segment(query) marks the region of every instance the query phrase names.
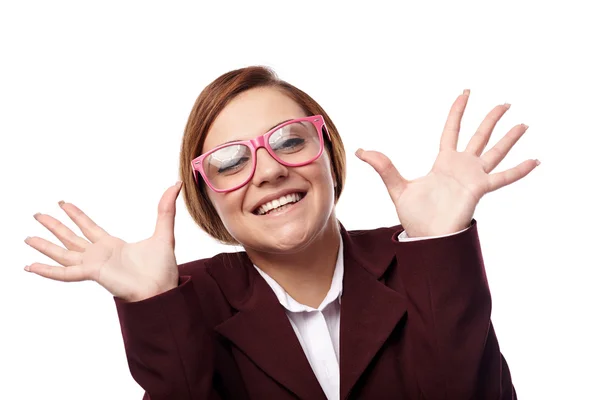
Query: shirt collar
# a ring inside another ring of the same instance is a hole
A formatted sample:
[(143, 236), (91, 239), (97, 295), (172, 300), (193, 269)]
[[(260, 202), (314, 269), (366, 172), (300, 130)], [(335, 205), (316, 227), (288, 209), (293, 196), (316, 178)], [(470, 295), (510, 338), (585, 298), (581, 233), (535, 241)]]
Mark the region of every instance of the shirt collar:
[(343, 241), (340, 236), (340, 243), (331, 285), (329, 290), (321, 304), (316, 309), (298, 302), (294, 299), (272, 278), (258, 267), (254, 265), (255, 268), (271, 288), (277, 297), (281, 305), (289, 311), (292, 312), (321, 311), (330, 304), (337, 300), (340, 304), (343, 287), (344, 264), (343, 257)]

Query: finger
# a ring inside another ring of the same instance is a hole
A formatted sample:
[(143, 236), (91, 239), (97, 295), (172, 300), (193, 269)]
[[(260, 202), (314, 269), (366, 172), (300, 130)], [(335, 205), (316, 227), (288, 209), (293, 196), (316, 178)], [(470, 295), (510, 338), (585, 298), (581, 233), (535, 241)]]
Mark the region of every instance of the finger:
[(484, 163), (484, 168), (487, 173), (491, 172), (504, 158), (517, 141), (521, 138), (528, 128), (529, 127), (523, 123), (512, 128), (498, 143), (480, 157)]
[(515, 182), (521, 179), (527, 175), (540, 164), (539, 160), (535, 160), (531, 159), (523, 162), (517, 166), (505, 171), (498, 173), (490, 174), (489, 177), (488, 192), (491, 192), (500, 188), (506, 186)]
[(49, 215), (37, 213), (33, 217), (58, 238), (63, 243), (67, 249), (82, 252), (91, 243), (77, 235), (62, 223), (56, 219)]
[(158, 238), (161, 240), (174, 246), (174, 228), (176, 209), (176, 200), (181, 190), (182, 183), (180, 180), (179, 182), (167, 189), (161, 198), (158, 207), (158, 214), (154, 237)]
[(480, 156), (485, 148), (496, 125), (499, 120), (511, 106), (507, 102), (506, 104), (497, 106), (491, 111), (490, 111), (473, 136), (466, 147), (465, 151), (475, 155)]
[(405, 187), (407, 182), (401, 175), (388, 157), (381, 153), (376, 151), (366, 151), (359, 149), (356, 153), (358, 158), (372, 166), (381, 177), (390, 195), (394, 198), (401, 194)]
[(470, 89), (465, 89), (461, 95), (456, 99), (451, 108), (441, 137), (440, 146), (440, 150), (456, 150), (461, 122), (467, 103), (470, 93)]
[(103, 237), (109, 234), (101, 228), (82, 211), (78, 207), (71, 203), (66, 203), (60, 200), (59, 205), (65, 212), (73, 222), (77, 225), (84, 235), (90, 242), (95, 243)]
[(24, 240), (26, 244), (64, 266), (73, 265), (78, 265), (81, 261), (81, 253), (74, 251), (67, 250), (42, 238), (36, 237), (29, 237)]
[(58, 281), (67, 282), (77, 282), (87, 280), (89, 280), (88, 272), (80, 265), (65, 267), (50, 266), (50, 265), (39, 263), (34, 263), (25, 267), (25, 271), (31, 272), (46, 278)]

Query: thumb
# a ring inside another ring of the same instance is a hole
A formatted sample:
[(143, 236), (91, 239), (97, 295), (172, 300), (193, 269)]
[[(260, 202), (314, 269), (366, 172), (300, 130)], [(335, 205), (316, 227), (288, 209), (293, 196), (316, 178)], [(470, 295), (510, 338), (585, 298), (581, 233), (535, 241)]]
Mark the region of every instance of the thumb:
[(162, 196), (158, 206), (158, 216), (155, 231), (153, 236), (167, 243), (175, 245), (174, 234), (174, 228), (176, 209), (176, 201), (182, 186), (182, 182), (178, 181), (176, 184), (168, 188)]
[(404, 189), (408, 182), (401, 175), (388, 157), (381, 153), (376, 151), (366, 151), (359, 148), (355, 153), (358, 158), (372, 166), (382, 179), (391, 197), (397, 197)]

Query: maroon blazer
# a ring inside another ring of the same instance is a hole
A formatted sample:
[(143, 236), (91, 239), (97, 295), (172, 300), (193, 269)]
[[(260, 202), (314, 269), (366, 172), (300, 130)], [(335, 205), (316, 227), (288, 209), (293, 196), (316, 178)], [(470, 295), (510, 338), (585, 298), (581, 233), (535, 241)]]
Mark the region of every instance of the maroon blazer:
[[(490, 320), (491, 299), (481, 254), (476, 223), (474, 219), (469, 229), (456, 235), (422, 241), (398, 242), (396, 237), (402, 230), (401, 226), (359, 231), (342, 231), (344, 246), (344, 270), (340, 330), (340, 377), (341, 399), (477, 399), (516, 399), (507, 363), (502, 355)], [(177, 288), (143, 301), (128, 303), (115, 298), (131, 374), (146, 392), (144, 399), (160, 400), (199, 399), (294, 399), (325, 400), (325, 396), (307, 360), (283, 308), (268, 285), (254, 268), (245, 252), (220, 254), (210, 259), (199, 260), (180, 265), (180, 280)]]

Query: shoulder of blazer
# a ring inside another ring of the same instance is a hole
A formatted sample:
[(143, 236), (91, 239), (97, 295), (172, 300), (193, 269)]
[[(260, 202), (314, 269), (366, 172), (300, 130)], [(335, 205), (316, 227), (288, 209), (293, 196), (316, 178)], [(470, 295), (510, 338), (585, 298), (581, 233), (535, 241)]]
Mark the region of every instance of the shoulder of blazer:
[(341, 231), (344, 242), (344, 248), (345, 256), (352, 258), (357, 262), (365, 269), (377, 278), (380, 278), (386, 271), (395, 256), (397, 243), (396, 236), (404, 229), (399, 225), (389, 227), (385, 227), (367, 230), (355, 230), (347, 231), (341, 225)]
[[(394, 233), (399, 233), (404, 230), (400, 224), (388, 227), (382, 227), (373, 229), (359, 230), (351, 230), (346, 232), (353, 238), (367, 238), (371, 240), (380, 240), (385, 241), (389, 246), (389, 239), (392, 238)], [(340, 224), (343, 232), (346, 229)]]
[(249, 260), (245, 252), (237, 252), (233, 253), (220, 253), (210, 258), (195, 260), (178, 265), (180, 277), (189, 276), (200, 301), (200, 305), (206, 321), (209, 325), (215, 326), (232, 315), (237, 304), (244, 301), (244, 296), (249, 293), (250, 275), (247, 266)]

